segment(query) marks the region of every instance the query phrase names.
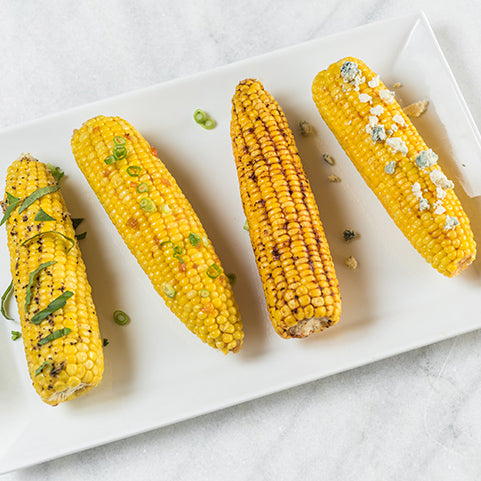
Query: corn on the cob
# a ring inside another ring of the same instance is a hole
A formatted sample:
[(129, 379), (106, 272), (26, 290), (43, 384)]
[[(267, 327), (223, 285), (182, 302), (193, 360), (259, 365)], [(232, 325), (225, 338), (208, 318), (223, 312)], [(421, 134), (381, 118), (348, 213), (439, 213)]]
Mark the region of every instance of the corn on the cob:
[[(75, 239), (75, 233), (63, 197), (58, 190), (42, 196), (22, 211), (23, 200), (39, 189), (55, 185), (54, 179), (45, 165), (28, 155), (23, 155), (10, 166), (7, 173), (6, 192), (21, 200), (6, 221), (13, 285), (22, 327), (22, 335), (29, 372), (35, 389), (43, 401), (53, 406), (84, 393), (99, 383), (103, 372), (102, 340), (100, 336), (97, 317), (79, 248)], [(51, 303), (60, 296), (66, 298), (65, 306), (55, 310)], [(40, 313), (50, 305), (53, 312), (38, 323)], [(39, 220), (41, 210), (55, 220), (43, 221)]]
[(337, 278), (315, 200), (301, 163), (292, 133), (282, 110), (273, 97), (265, 90), (260, 82), (252, 79), (246, 79), (237, 86), (232, 102), (231, 137), (244, 211), (248, 222), (250, 238), (263, 286), (271, 321), (277, 333), (284, 338), (305, 337), (314, 332), (318, 332), (336, 323), (340, 318), (341, 304)]
[(125, 242), (158, 292), (175, 315), (205, 343), (225, 353), (236, 352), (241, 348), (243, 336), (242, 324), (229, 281), (199, 219), (174, 179), (157, 156), (156, 152), (134, 127), (119, 117), (98, 116), (88, 121), (72, 136), (72, 147), (77, 163)]
[(396, 224), (424, 259), (441, 273), (449, 277), (455, 276), (475, 260), (476, 246), (468, 219), (453, 189), (453, 182), (448, 180), (437, 163), (438, 156), (428, 147), (394, 97), (375, 73), (357, 58), (344, 58), (318, 73), (313, 82), (312, 88), (313, 98), (322, 116), (368, 185), (374, 192)]

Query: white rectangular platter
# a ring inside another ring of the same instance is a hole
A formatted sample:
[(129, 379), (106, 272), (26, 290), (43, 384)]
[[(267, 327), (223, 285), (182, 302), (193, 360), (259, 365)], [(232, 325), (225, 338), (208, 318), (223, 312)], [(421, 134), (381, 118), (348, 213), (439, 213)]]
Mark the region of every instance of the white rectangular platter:
[[(89, 233), (81, 245), (99, 316), (102, 335), (111, 342), (105, 349), (105, 375), (101, 384), (89, 394), (54, 408), (43, 404), (30, 385), (21, 341), (11, 342), (10, 331), (19, 329), (17, 323), (1, 320), (0, 329), (0, 474), (166, 425), (368, 363), (481, 327), (479, 304), (481, 279), (477, 262), (456, 279), (446, 279), (426, 264), (400, 233), (351, 164), (320, 117), (311, 98), (311, 82), (318, 71), (347, 55), (359, 57), (379, 73), (388, 86), (399, 81), (403, 86), (395, 94), (405, 102), (429, 98), (429, 110), (415, 122), (430, 147), (440, 155), (440, 164), (456, 183), (457, 192), (473, 222), (474, 235), (480, 240), (479, 199), (472, 198), (481, 193), (481, 154), (479, 134), (425, 17), (417, 14), (358, 28), (196, 75), (92, 104), (1, 132), (0, 182), (3, 187), (7, 165), (24, 151), (64, 169), (63, 192), (72, 215), (87, 218), (83, 225)], [(136, 126), (156, 149), (199, 214), (226, 270), (238, 275), (234, 290), (245, 326), (245, 344), (240, 354), (224, 356), (203, 344), (170, 313), (128, 251), (75, 164), (69, 145), (72, 131), (97, 114), (120, 115)], [(339, 325), (305, 340), (283, 340), (272, 331), (242, 212), (229, 133), (230, 103), (237, 82), (248, 77), (259, 78), (282, 106), (296, 135), (300, 153), (319, 206), (341, 286), (343, 314)], [(0, 230), (0, 290), (10, 282), (5, 229)], [(219, 123), (216, 129), (207, 132), (191, 120), (194, 109), (203, 107)], [(112, 311), (122, 309), (133, 319), (129, 325), (121, 328), (112, 322)], [(297, 123), (306, 119), (316, 128), (315, 137), (298, 136)], [(361, 239), (348, 245), (342, 241), (342, 232), (347, 226), (361, 232)], [(351, 272), (342, 261), (350, 254), (359, 260), (359, 268)], [(329, 153), (338, 161), (333, 168), (321, 160), (322, 153)], [(343, 182), (329, 185), (326, 177), (334, 172)]]

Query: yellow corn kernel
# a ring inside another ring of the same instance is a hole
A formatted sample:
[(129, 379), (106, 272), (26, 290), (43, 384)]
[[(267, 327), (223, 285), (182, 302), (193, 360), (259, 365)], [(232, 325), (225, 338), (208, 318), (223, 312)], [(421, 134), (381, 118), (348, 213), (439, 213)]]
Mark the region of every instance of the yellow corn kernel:
[[(304, 337), (337, 323), (341, 312), (341, 302), (336, 274), (314, 197), (303, 169), (293, 136), (285, 116), (277, 102), (263, 87), (259, 81), (249, 79), (239, 82), (232, 100), (231, 138), (238, 176), (242, 202), (249, 227), (249, 234), (263, 286), (270, 318), (277, 333), (284, 338)], [(320, 317), (315, 309), (309, 291), (314, 286), (323, 295), (330, 295), (334, 300)]]

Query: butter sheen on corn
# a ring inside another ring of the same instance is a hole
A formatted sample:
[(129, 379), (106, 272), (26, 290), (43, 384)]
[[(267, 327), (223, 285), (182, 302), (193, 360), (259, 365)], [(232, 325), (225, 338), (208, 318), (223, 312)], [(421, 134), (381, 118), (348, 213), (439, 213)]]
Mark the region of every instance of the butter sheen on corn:
[(437, 155), (429, 149), (409, 118), (377, 75), (363, 62), (357, 58), (347, 57), (333, 64), (316, 75), (312, 85), (313, 99), (321, 115), (367, 184), (371, 188), (393, 220), (413, 246), (429, 264), (441, 273), (449, 277), (455, 276), (472, 263), (476, 255), (476, 245), (467, 215), (453, 189), (454, 185), (443, 173), (437, 162)]
[(276, 332), (283, 338), (304, 337), (333, 325), (340, 319), (341, 303), (338, 283), (332, 259), (315, 200), (303, 168), (293, 136), (281, 107), (259, 81), (247, 78), (238, 84), (232, 102), (231, 139), (238, 176), (241, 197), (249, 228), (249, 233), (264, 291), (270, 318)]
[[(75, 240), (75, 232), (63, 198), (59, 190), (39, 198), (20, 214), (18, 206), (6, 221), (8, 246), (10, 254), (12, 279), (21, 325), (27, 364), (33, 386), (43, 401), (53, 406), (81, 395), (100, 383), (104, 368), (102, 344), (97, 317), (85, 268), (77, 242), (73, 246), (59, 235), (51, 233), (42, 235), (23, 245), (24, 241), (41, 232), (56, 231)], [(47, 166), (26, 153), (13, 163), (7, 170), (6, 191), (22, 200), (40, 188), (56, 184)], [(56, 297), (67, 291), (73, 292), (63, 308), (56, 310), (37, 325), (31, 322), (37, 312), (44, 310)], [(40, 265), (52, 261), (56, 263), (41, 270), (35, 278), (32, 289), (32, 297), (27, 312), (25, 308), (26, 291), (30, 276)], [(54, 332), (66, 328), (71, 329), (70, 333), (52, 341), (41, 343)], [(41, 208), (56, 221), (35, 221), (34, 219)]]
[[(229, 281), (197, 215), (172, 176), (158, 157), (157, 153), (134, 127), (119, 117), (98, 116), (85, 122), (73, 135), (71, 145), (78, 165), (126, 244), (170, 310), (184, 323), (186, 327), (208, 345), (225, 353), (239, 351), (244, 336), (239, 313)], [(114, 139), (124, 139), (127, 156), (108, 165), (103, 161), (111, 155), (115, 144)]]

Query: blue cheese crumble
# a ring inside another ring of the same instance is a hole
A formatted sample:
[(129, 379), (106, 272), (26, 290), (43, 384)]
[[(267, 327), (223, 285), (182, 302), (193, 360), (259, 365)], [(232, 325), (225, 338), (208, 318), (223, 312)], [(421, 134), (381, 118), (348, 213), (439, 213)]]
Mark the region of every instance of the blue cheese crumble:
[(385, 173), (390, 175), (394, 174), (396, 166), (396, 161), (394, 160), (385, 165), (384, 169)]
[(351, 61), (347, 61), (341, 66), (340, 71), (341, 75), (345, 83), (346, 82), (353, 82), (356, 76), (356, 75), (360, 74), (360, 72), (356, 63)]
[(449, 216), (446, 216), (446, 220), (444, 228), (444, 230), (450, 230), (454, 229), (458, 224), (459, 226), (459, 221), (456, 217), (447, 215)]
[(415, 159), (415, 161), (416, 165), (420, 168), (426, 168), (431, 167), (436, 164), (436, 163), (438, 159), (438, 155), (431, 150), (433, 149), (427, 149), (429, 150), (421, 151)]
[(374, 125), (372, 128), (371, 137), (374, 142), (381, 142), (385, 140), (386, 139), (386, 135), (385, 131), (384, 126), (380, 125)]
[(421, 212), (430, 209), (430, 205), (427, 199), (423, 198), (422, 197), (419, 201), (419, 208)]

